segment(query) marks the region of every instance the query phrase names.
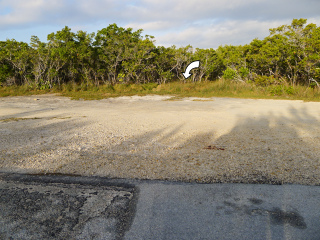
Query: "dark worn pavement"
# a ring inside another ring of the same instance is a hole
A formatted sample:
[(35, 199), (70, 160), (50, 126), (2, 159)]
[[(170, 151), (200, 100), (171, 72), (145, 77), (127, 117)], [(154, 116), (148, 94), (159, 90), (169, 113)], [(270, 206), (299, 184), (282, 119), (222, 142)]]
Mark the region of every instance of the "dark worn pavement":
[(151, 181), (56, 175), (31, 175), (0, 173), (0, 239), (316, 239), (320, 239), (320, 186), (286, 185), (248, 184), (205, 184), (158, 181)]

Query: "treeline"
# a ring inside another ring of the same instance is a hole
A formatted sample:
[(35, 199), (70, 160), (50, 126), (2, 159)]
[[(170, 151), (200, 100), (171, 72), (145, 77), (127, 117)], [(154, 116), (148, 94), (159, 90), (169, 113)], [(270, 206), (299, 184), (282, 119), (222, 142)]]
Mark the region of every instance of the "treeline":
[[(320, 28), (313, 24), (307, 24), (307, 19), (294, 19), (290, 25), (284, 25), (270, 30), (270, 35), (263, 40), (255, 39), (249, 44), (241, 46), (222, 45), (217, 49), (194, 49), (190, 45), (178, 48), (174, 46), (170, 47), (155, 46), (153, 36), (142, 36), (142, 30), (134, 31), (130, 28), (125, 29), (114, 24), (90, 34), (83, 31), (73, 33), (68, 27), (47, 36), (47, 42), (41, 42), (38, 37), (32, 35), (30, 44), (13, 40), (0, 41), (0, 86), (26, 84), (41, 89), (50, 88), (66, 83), (84, 83), (97, 85), (102, 84), (133, 83), (147, 83), (154, 82), (160, 84), (177, 80), (184, 81), (212, 81), (221, 77), (237, 81), (250, 81), (261, 85), (278, 84), (284, 81), (289, 82), (294, 85), (298, 83), (314, 86), (319, 86), (320, 78)], [(200, 67), (192, 71), (193, 75), (187, 80), (182, 75), (187, 65), (195, 60), (201, 60)]]

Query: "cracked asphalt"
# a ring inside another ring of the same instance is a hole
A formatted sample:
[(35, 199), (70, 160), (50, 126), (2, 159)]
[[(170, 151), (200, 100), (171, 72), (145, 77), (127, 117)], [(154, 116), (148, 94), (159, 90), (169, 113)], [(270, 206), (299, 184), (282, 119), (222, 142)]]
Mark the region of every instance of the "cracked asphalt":
[(289, 185), (245, 184), (211, 184), (189, 183), (150, 180), (112, 179), (97, 177), (69, 176), (65, 175), (31, 175), (11, 173), (0, 173), (0, 239), (320, 239), (320, 211), (320, 188), (316, 186)]

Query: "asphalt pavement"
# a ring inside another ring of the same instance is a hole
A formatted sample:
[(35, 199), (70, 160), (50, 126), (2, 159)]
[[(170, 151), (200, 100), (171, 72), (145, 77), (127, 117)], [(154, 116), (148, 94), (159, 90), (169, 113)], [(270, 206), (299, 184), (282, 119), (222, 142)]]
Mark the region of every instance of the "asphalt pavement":
[(156, 239), (253, 239), (320, 239), (320, 186), (290, 185), (242, 184), (205, 184), (162, 181), (119, 179), (111, 179), (96, 177), (56, 175), (29, 175), (9, 173), (0, 173), (0, 239)]

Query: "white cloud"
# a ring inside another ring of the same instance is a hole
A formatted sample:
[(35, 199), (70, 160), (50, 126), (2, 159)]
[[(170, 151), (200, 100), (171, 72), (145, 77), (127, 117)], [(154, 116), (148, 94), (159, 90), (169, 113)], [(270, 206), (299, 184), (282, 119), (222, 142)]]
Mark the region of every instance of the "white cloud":
[(5, 0), (1, 2), (0, 7), (11, 7), (12, 11), (4, 15), (0, 15), (0, 29), (6, 29), (14, 27), (20, 28), (32, 24), (42, 24), (41, 21), (46, 19), (49, 17), (48, 13), (52, 12), (56, 12), (63, 7), (60, 1), (54, 0), (50, 1), (40, 0), (31, 0), (27, 1), (23, 0)]
[[(4, 40), (8, 37), (14, 37), (15, 31), (17, 36), (23, 31), (24, 36), (27, 28), (32, 32), (41, 30), (45, 32), (52, 29), (59, 30), (66, 25), (75, 30), (83, 29), (89, 32), (94, 32), (113, 23), (123, 27), (131, 27), (135, 30), (142, 28), (146, 34), (155, 36), (157, 43), (168, 46), (175, 45), (179, 46), (190, 44), (196, 47), (216, 47), (222, 44), (240, 44), (249, 43), (254, 37), (263, 38), (268, 35), (268, 29), (284, 24), (289, 24), (293, 18), (307, 18), (309, 23), (313, 22), (319, 25), (320, 19), (318, 12), (320, 8), (320, 1), (312, 0), (301, 1), (297, 0), (231, 0), (227, 1), (215, 0), (190, 0), (186, 1), (178, 0), (138, 0), (132, 1), (124, 0), (17, 0), (0, 0), (0, 7), (0, 18), (0, 40)], [(4, 36), (10, 31), (11, 36)], [(30, 40), (30, 35), (25, 37)]]
[(188, 28), (180, 32), (170, 32), (156, 38), (158, 45), (170, 46), (174, 43), (179, 43), (177, 47), (184, 46), (190, 43), (193, 47), (208, 48), (216, 48), (221, 45), (229, 44), (233, 45), (248, 44), (255, 38), (259, 38), (261, 39), (269, 35), (269, 28), (276, 27), (287, 23), (289, 22), (281, 21), (261, 22), (254, 20), (252, 21), (229, 21), (218, 24), (214, 24), (209, 26), (193, 27)]
[(126, 28), (130, 27), (136, 29), (142, 29), (145, 31), (152, 31), (165, 30), (169, 28), (174, 27), (172, 23), (168, 21), (154, 21), (156, 22), (138, 23), (130, 23), (125, 26)]

